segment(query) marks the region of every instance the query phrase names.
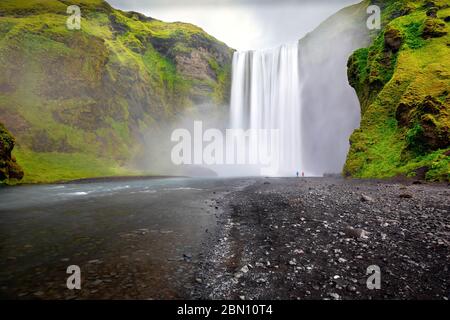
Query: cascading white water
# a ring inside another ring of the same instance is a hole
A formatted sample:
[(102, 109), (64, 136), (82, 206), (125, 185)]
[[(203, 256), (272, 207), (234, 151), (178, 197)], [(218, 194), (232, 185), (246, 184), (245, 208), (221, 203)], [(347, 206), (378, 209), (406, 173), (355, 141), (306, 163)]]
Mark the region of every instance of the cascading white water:
[(271, 164), (267, 174), (275, 176), (291, 176), (298, 172), (307, 172), (302, 160), (301, 114), (301, 91), (299, 53), (299, 43), (295, 42), (272, 49), (257, 51), (243, 51), (234, 53), (231, 100), (231, 127), (235, 129), (274, 130), (279, 130), (279, 139), (275, 141), (267, 139), (250, 139), (247, 152), (250, 158), (262, 150), (276, 150), (278, 159)]

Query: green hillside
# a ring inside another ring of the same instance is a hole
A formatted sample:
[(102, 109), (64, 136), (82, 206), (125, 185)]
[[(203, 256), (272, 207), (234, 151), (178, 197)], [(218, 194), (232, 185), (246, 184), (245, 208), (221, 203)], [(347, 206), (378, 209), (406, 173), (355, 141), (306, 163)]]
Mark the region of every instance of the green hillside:
[(25, 172), (24, 182), (47, 182), (79, 178), (136, 173), (125, 165), (140, 151), (143, 134), (150, 129), (154, 129), (186, 110), (202, 104), (226, 105), (228, 99), (232, 50), (197, 27), (182, 23), (166, 23), (132, 12), (124, 12), (111, 8), (106, 2), (98, 0), (76, 1), (81, 9), (81, 30), (69, 30), (65, 24), (69, 16), (66, 11), (71, 2), (54, 0), (25, 1), (1, 0), (0, 8), (0, 120), (16, 138), (15, 156)]
[(362, 119), (360, 128), (351, 136), (351, 147), (344, 171), (344, 175), (362, 178), (385, 178), (401, 175), (432, 180), (450, 180), (450, 25), (450, 1), (378, 1), (383, 13), (383, 26), (381, 31), (375, 35), (371, 46), (356, 51), (348, 61), (348, 74), (350, 83), (356, 90), (361, 103)]

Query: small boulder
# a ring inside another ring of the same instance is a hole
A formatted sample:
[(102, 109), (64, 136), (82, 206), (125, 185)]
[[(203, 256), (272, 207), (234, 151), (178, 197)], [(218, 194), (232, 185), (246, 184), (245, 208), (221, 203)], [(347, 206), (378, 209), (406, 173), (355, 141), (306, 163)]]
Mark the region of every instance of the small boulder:
[(443, 20), (435, 18), (429, 18), (427, 19), (426, 19), (423, 27), (422, 36), (425, 39), (441, 37), (447, 34), (448, 32), (445, 22)]

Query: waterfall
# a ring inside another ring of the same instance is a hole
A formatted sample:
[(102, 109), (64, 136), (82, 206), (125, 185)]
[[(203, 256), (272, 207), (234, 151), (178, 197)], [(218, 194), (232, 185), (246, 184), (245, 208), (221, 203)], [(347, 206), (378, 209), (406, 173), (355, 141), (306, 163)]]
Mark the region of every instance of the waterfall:
[(273, 156), (277, 156), (266, 171), (266, 175), (279, 176), (291, 176), (298, 172), (309, 172), (302, 162), (302, 119), (301, 88), (299, 54), (299, 43), (295, 43), (283, 45), (272, 49), (256, 51), (243, 51), (234, 53), (230, 111), (231, 115), (231, 127), (235, 129), (272, 130), (278, 130), (280, 136), (275, 142), (271, 139), (251, 138), (246, 148), (249, 158), (258, 158), (255, 154), (264, 150), (277, 151)]

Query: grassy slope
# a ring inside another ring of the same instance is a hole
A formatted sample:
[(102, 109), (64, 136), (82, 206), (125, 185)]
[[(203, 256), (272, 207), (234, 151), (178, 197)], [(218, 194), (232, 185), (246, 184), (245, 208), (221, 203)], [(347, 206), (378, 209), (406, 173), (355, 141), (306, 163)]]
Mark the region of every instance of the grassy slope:
[[(425, 5), (428, 1), (383, 1), (383, 30), (374, 40), (371, 47), (361, 49), (355, 52), (349, 61), (349, 79), (352, 86), (356, 89), (362, 105), (362, 119), (360, 129), (356, 130), (351, 138), (351, 147), (344, 171), (346, 175), (364, 178), (384, 178), (399, 175), (415, 176), (419, 168), (425, 168), (427, 180), (450, 180), (450, 162), (448, 154), (450, 147), (450, 95), (450, 36), (448, 23), (442, 28), (440, 36), (426, 37), (424, 30), (427, 24), (434, 23), (446, 24), (442, 19), (450, 15), (449, 1), (434, 1), (437, 8), (437, 18), (428, 18), (426, 12), (430, 10)], [(385, 43), (385, 34), (397, 36), (401, 39), (401, 46), (397, 52)], [(430, 104), (434, 110), (426, 110)]]
[[(0, 119), (17, 138), (16, 156), (25, 171), (24, 182), (48, 182), (88, 177), (134, 173), (123, 167), (131, 157), (139, 151), (138, 141), (142, 133), (163, 120), (170, 119), (183, 109), (192, 107), (198, 97), (220, 104), (227, 100), (231, 51), (224, 45), (193, 25), (181, 23), (166, 23), (134, 13), (126, 13), (113, 9), (105, 2), (98, 0), (87, 0), (77, 1), (82, 13), (81, 30), (71, 31), (66, 28), (67, 4), (62, 0), (30, 1), (1, 0), (0, 6)], [(179, 57), (188, 57), (193, 51), (201, 53), (200, 63), (206, 60), (212, 75), (203, 77), (180, 71)]]

